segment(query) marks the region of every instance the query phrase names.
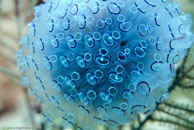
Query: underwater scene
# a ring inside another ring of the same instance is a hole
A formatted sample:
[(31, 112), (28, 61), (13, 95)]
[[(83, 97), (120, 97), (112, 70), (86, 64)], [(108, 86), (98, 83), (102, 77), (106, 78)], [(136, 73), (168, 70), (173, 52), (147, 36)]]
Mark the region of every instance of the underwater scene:
[(0, 0), (0, 116), (0, 130), (194, 130), (194, 29), (193, 23), (194, 19), (194, 0)]

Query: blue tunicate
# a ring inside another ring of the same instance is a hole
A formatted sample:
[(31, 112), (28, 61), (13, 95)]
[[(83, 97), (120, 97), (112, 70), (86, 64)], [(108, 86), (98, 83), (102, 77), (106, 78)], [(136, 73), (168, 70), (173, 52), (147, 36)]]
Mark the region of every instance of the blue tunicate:
[(86, 79), (89, 84), (93, 85), (97, 84), (97, 80), (92, 73), (87, 73), (86, 75)]
[(71, 19), (67, 18), (63, 21), (62, 27), (63, 25), (64, 30), (69, 30), (70, 26), (70, 20)]
[(73, 79), (68, 76), (65, 76), (64, 81), (65, 79), (65, 84), (70, 87), (73, 88), (77, 87), (76, 86), (76, 82), (73, 80), (71, 80)]
[(86, 62), (83, 56), (77, 56), (76, 59), (76, 61), (79, 67), (80, 66), (82, 68), (86, 67)]
[(93, 38), (96, 40), (100, 40), (101, 38), (101, 34), (98, 32), (94, 32), (93, 34)]
[(94, 77), (99, 78), (103, 78), (103, 72), (100, 70), (96, 70), (94, 73)]
[(124, 79), (124, 77), (120, 74), (115, 73), (117, 72), (110, 72), (109, 74), (109, 78), (112, 83), (122, 83)]
[(97, 28), (102, 29), (104, 29), (106, 27), (106, 23), (104, 19), (98, 19), (96, 22), (96, 24)]
[(137, 91), (141, 94), (145, 95), (149, 93), (151, 91), (148, 83), (143, 81), (141, 82), (137, 85)]
[(114, 96), (116, 95), (118, 90), (114, 87), (110, 87), (108, 90), (109, 95)]
[(132, 92), (129, 90), (123, 90), (122, 94), (123, 98), (128, 99), (133, 98), (133, 94), (134, 96), (133, 92)]
[(75, 72), (74, 71), (71, 75), (71, 79), (76, 81), (80, 79), (80, 77), (79, 73)]
[(80, 101), (86, 105), (89, 104), (89, 101), (86, 95), (82, 92), (81, 92), (77, 94), (79, 95), (78, 96), (80, 100)]
[(87, 61), (91, 61), (92, 59), (92, 54), (90, 53), (85, 53), (84, 56), (84, 60)]
[(126, 62), (128, 58), (127, 57), (128, 53), (127, 55), (126, 53), (122, 51), (118, 51), (117, 53), (117, 57), (118, 61), (122, 62)]
[(92, 36), (90, 35), (85, 35), (85, 42), (88, 47), (91, 48), (95, 46), (95, 42)]
[(138, 47), (135, 47), (134, 51), (136, 56), (140, 57), (144, 57), (146, 54), (145, 50), (143, 48), (136, 46)]
[(143, 37), (148, 35), (148, 29), (146, 25), (144, 24), (140, 24), (140, 26), (139, 24), (137, 28), (140, 35), (140, 36), (144, 36)]
[(69, 48), (75, 48), (76, 46), (76, 42), (72, 35), (70, 35), (66, 37), (67, 41), (67, 46), (68, 44)]
[(121, 65), (117, 65), (115, 69), (115, 72), (118, 74), (122, 74), (124, 71), (124, 67)]
[(100, 95), (100, 96), (102, 99), (103, 100), (109, 103), (111, 103), (113, 99), (112, 98), (112, 97), (105, 92), (101, 92)]
[(114, 46), (115, 45), (115, 41), (111, 35), (107, 33), (108, 34), (104, 34), (103, 36), (103, 40), (106, 45), (110, 47)]
[(119, 24), (119, 29), (122, 31), (127, 32), (131, 29), (132, 25), (131, 22), (123, 22)]
[(88, 91), (87, 96), (90, 100), (94, 100), (96, 98), (96, 94), (93, 90), (89, 90), (91, 91)]
[(123, 103), (119, 103), (121, 104), (119, 105), (121, 109), (127, 109), (128, 104), (124, 102)]
[[(145, 114), (149, 113), (154, 111), (156, 102), (160, 102), (167, 99), (167, 90), (168, 86), (175, 76), (176, 67), (178, 62), (186, 56), (186, 52), (193, 42), (193, 35), (191, 32), (191, 18), (185, 13), (180, 10), (175, 3), (170, 0), (100, 0), (82, 0), (78, 1), (70, 0), (44, 0), (44, 3), (39, 6), (35, 7), (35, 18), (28, 25), (28, 33), (19, 41), (20, 49), (16, 55), (17, 65), (17, 69), (22, 72), (21, 83), (29, 87), (29, 93), (33, 94), (35, 99), (42, 104), (44, 103), (42, 116), (51, 123), (59, 119), (65, 127), (71, 127), (76, 124), (79, 130), (98, 130), (97, 125), (106, 125), (111, 129), (134, 119), (139, 112)], [(53, 114), (50, 115), (48, 111)]]
[(105, 66), (109, 65), (110, 61), (108, 57), (99, 55), (96, 57), (96, 63), (101, 66)]
[(119, 6), (115, 3), (114, 4), (113, 2), (109, 4), (108, 7), (109, 12), (113, 14), (119, 14), (121, 10)]
[(120, 39), (121, 35), (120, 32), (116, 31), (113, 31), (112, 33), (112, 37), (115, 39)]
[(60, 56), (61, 64), (66, 67), (69, 67), (70, 65), (69, 61), (68, 61), (66, 56)]

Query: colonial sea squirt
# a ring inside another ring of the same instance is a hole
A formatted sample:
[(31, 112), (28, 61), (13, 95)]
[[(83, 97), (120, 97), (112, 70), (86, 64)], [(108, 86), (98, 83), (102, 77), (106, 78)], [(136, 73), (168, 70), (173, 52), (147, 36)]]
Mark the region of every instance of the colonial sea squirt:
[(175, 74), (174, 66), (179, 60), (184, 58), (192, 42), (192, 34), (190, 30), (192, 22), (190, 16), (181, 11), (178, 4), (168, 0), (45, 0), (44, 3), (34, 8), (34, 12), (35, 16), (31, 23), (28, 24), (28, 32), (26, 36), (21, 38), (19, 43), (21, 47), (17, 54), (18, 69), (23, 73), (22, 79), (22, 83), (28, 87), (29, 93), (33, 95), (42, 105), (43, 111), (41, 115), (49, 122), (53, 122), (59, 118), (64, 126), (69, 127), (76, 125), (79, 130), (94, 130), (100, 124), (112, 126), (118, 126), (136, 117), (139, 112), (148, 115), (156, 108), (156, 102), (160, 102), (167, 98), (168, 93), (167, 89)]

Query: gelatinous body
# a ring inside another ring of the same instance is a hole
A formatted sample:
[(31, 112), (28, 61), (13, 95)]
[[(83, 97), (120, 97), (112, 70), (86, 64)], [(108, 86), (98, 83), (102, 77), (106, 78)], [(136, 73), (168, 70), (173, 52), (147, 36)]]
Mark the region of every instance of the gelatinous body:
[(35, 17), (28, 26), (28, 34), (20, 40), (21, 48), (17, 53), (18, 69), (23, 72), (22, 83), (29, 87), (29, 93), (32, 93), (37, 100), (42, 104), (43, 108), (42, 116), (49, 122), (52, 122), (59, 118), (66, 127), (70, 127), (76, 124), (79, 130), (92, 130), (97, 129), (98, 123), (115, 127), (135, 118), (138, 112), (143, 113), (147, 115), (154, 111), (156, 102), (163, 101), (167, 96), (167, 88), (175, 74), (174, 65), (186, 55), (187, 49), (191, 46), (193, 34), (190, 32), (191, 22), (189, 15), (181, 12), (178, 5), (170, 0), (45, 0), (45, 3), (35, 8)]

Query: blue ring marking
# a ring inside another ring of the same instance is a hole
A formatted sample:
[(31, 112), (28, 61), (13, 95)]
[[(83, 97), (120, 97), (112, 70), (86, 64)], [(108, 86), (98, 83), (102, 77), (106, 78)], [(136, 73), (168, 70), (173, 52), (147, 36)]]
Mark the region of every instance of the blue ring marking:
[(58, 5), (59, 7), (60, 0), (57, 0), (57, 3), (55, 8), (53, 9), (57, 9)]
[[(114, 87), (110, 87), (108, 90), (109, 95), (113, 96), (117, 95), (118, 90)], [(111, 90), (112, 88), (113, 90), (112, 91), (115, 91), (113, 92), (111, 92)]]
[(123, 32), (127, 32), (130, 31), (131, 27), (132, 28), (132, 25), (130, 25), (130, 27), (129, 27), (126, 29), (127, 28), (123, 29), (121, 28), (123, 28), (122, 25), (125, 24), (126, 25), (127, 24), (132, 24), (129, 22), (120, 22), (118, 26), (119, 30)]
[[(139, 75), (140, 73), (142, 78), (143, 72), (139, 70), (136, 68), (134, 70), (133, 68), (130, 72), (130, 76), (133, 77), (131, 74), (133, 70), (134, 72), (135, 70), (138, 71)], [(138, 79), (138, 78), (137, 77), (137, 79)]]
[(97, 11), (95, 12), (93, 12), (90, 8), (90, 10), (93, 14), (97, 14), (98, 13), (100, 9), (99, 8), (99, 4), (100, 3), (96, 2)]
[(30, 85), (29, 87), (32, 93), (35, 97), (37, 100), (39, 97), (36, 92), (35, 93), (33, 89)]
[(153, 65), (157, 63), (163, 64), (163, 62), (161, 61), (158, 62), (156, 61), (154, 62), (150, 65), (151, 70), (155, 72), (157, 72), (157, 71), (153, 69)]
[(33, 55), (35, 52), (34, 42), (32, 43)]
[[(173, 64), (176, 64), (177, 63), (179, 59), (179, 55), (178, 54), (174, 56), (173, 60)], [(175, 60), (175, 58), (178, 58), (178, 60)]]
[[(133, 92), (128, 89), (124, 89), (122, 92), (122, 96), (126, 99), (132, 98), (134, 96), (134, 92)], [(127, 97), (123, 95), (127, 95), (123, 93), (128, 92), (128, 97)], [(130, 92), (130, 96), (129, 94)]]
[[(67, 35), (72, 38), (71, 40), (69, 39), (66, 41), (69, 43), (67, 43), (70, 48), (75, 48), (77, 44), (76, 40), (75, 40), (73, 35)], [(72, 43), (70, 46), (69, 41), (72, 42), (74, 42), (73, 46)]]
[(66, 118), (64, 117), (60, 117), (67, 122), (72, 125), (73, 128), (74, 124), (74, 123), (70, 121)]
[(175, 6), (175, 9), (180, 16), (181, 11), (177, 8)]
[(147, 110), (147, 111), (143, 113), (145, 115), (151, 111), (152, 110)]
[(60, 89), (59, 91), (62, 91), (62, 86), (59, 84), (58, 83), (56, 80), (51, 80), (56, 83)]
[(64, 22), (67, 24), (67, 27), (64, 27), (64, 24), (63, 26), (65, 31), (69, 30), (70, 26), (70, 19), (69, 18), (65, 19), (68, 20)]
[(92, 118), (99, 120), (101, 120), (101, 118), (93, 116), (95, 117)]
[(51, 11), (53, 4), (53, 2), (50, 2), (50, 5), (48, 11), (49, 13)]
[(77, 106), (80, 107), (85, 110), (88, 114), (91, 112), (82, 105)]
[[(145, 49), (137, 45), (137, 46), (134, 47), (133, 52), (135, 55), (141, 58), (145, 57), (146, 54)], [(136, 50), (138, 46), (138, 49), (142, 52), (143, 52), (144, 55), (141, 55), (137, 54)]]
[[(143, 94), (139, 92), (139, 87), (141, 84), (145, 84), (147, 86), (148, 90), (148, 92), (146, 93), (144, 93), (144, 95), (149, 94), (151, 90), (151, 89), (148, 83), (144, 81), (140, 81), (142, 82), (138, 83), (137, 88), (138, 93)], [(133, 109), (133, 108), (132, 107), (132, 109)]]
[(78, 6), (79, 5), (75, 4), (74, 5), (76, 9), (75, 13), (72, 13), (72, 9), (73, 7), (72, 5), (71, 12), (72, 15), (76, 15), (78, 12)]
[[(76, 61), (78, 65), (82, 68), (87, 67), (87, 62), (83, 59), (85, 58), (81, 55), (79, 55), (76, 57)], [(79, 58), (79, 59), (78, 60), (78, 58)]]
[(165, 7), (165, 10), (168, 12), (172, 19), (173, 18), (174, 18), (172, 14), (169, 10), (169, 9)]
[[(105, 19), (101, 18), (97, 20), (95, 25), (96, 25), (97, 28), (101, 30), (105, 29), (106, 25)], [(99, 24), (103, 24), (99, 26), (98, 24)], [(102, 23), (100, 23), (100, 22), (101, 22)]]
[[(115, 83), (121, 83), (125, 80), (124, 79), (123, 75), (119, 74), (118, 74), (115, 72), (110, 72), (108, 75), (109, 79)], [(118, 78), (120, 78), (121, 79), (116, 79), (115, 76)], [(120, 77), (118, 77), (118, 76), (119, 76)]]
[(44, 93), (49, 102), (51, 101), (51, 100), (48, 95), (47, 93)]
[[(107, 9), (108, 8), (109, 13), (114, 14), (119, 14), (121, 11), (121, 9), (116, 3), (112, 2), (108, 5)], [(115, 12), (111, 11), (110, 7), (112, 3), (113, 6), (115, 6), (119, 9)]]
[(57, 109), (61, 111), (61, 112), (65, 112), (64, 109), (60, 108), (62, 107), (57, 106)]
[(146, 108), (146, 106), (144, 105), (134, 105), (132, 108), (132, 110), (137, 107), (142, 107)]
[(41, 51), (45, 50), (44, 49), (44, 43), (41, 37), (40, 39), (42, 46)]
[(140, 31), (140, 25), (141, 25), (143, 24), (139, 24), (137, 27), (138, 33), (139, 31), (140, 36), (144, 37), (148, 35), (148, 29), (146, 33), (147, 34), (142, 34)]
[[(106, 56), (97, 55), (95, 59), (96, 63), (102, 66), (106, 66), (109, 65), (110, 61), (110, 59)], [(103, 58), (103, 59), (102, 60), (102, 58)]]
[[(98, 106), (95, 108), (99, 109), (97, 108), (101, 108), (105, 111), (107, 111), (107, 109), (103, 106)], [(105, 93), (107, 92), (101, 91)], [(97, 110), (98, 112), (100, 111), (98, 110)]]
[(65, 14), (60, 18), (65, 18), (67, 14), (68, 10), (69, 9), (65, 9)]
[(70, 65), (70, 63), (68, 59), (67, 61), (67, 56), (64, 55), (60, 56), (60, 58), (61, 64), (65, 67), (69, 67)]
[(127, 55), (122, 51), (121, 50), (117, 52), (117, 59), (121, 62), (126, 62), (128, 59)]
[(168, 64), (169, 62), (170, 51), (167, 55), (167, 59), (166, 60)]
[(36, 71), (38, 71), (38, 67), (33, 58), (32, 61), (34, 64), (36, 68)]
[[(65, 82), (66, 85), (72, 87), (73, 88), (77, 87), (77, 84), (74, 79), (73, 81), (72, 78), (70, 76), (66, 75), (65, 78), (66, 81)], [(67, 80), (68, 77), (68, 82)]]
[(84, 18), (84, 26), (82, 27), (79, 26), (79, 29), (84, 29), (86, 26), (86, 16), (84, 14), (82, 15)]
[(153, 4), (147, 1), (148, 0), (143, 0), (146, 1), (144, 2), (153, 7), (156, 7), (156, 4)]
[[(111, 35), (112, 34), (106, 33), (103, 35), (103, 41), (107, 46), (112, 47), (114, 46), (116, 41), (115, 40)], [(111, 39), (110, 40), (110, 38), (111, 38)]]
[(156, 48), (159, 52), (160, 51), (162, 50), (160, 49), (158, 43), (159, 45), (159, 40), (160, 38), (158, 36), (156, 43)]
[[(97, 80), (95, 76), (94, 78), (94, 74), (91, 72), (90, 72), (86, 74), (86, 79), (88, 83), (92, 85), (96, 85), (97, 84)], [(90, 77), (87, 76), (91, 75), (90, 76)], [(90, 79), (91, 78), (93, 79)], [(92, 80), (92, 81), (91, 82), (91, 80)]]
[(168, 27), (172, 37), (173, 37), (174, 40), (175, 38), (170, 25), (168, 23)]
[(42, 116), (48, 121), (52, 123), (52, 120), (47, 117), (44, 113), (41, 113)]
[[(84, 38), (87, 46), (90, 48), (94, 47), (95, 45), (95, 40), (94, 40), (92, 35), (90, 34), (84, 36), (86, 37)], [(91, 43), (92, 41), (92, 45)], [(91, 39), (92, 39), (92, 40), (91, 41)], [(91, 44), (88, 44), (89, 43)]]
[(54, 21), (55, 20), (51, 19), (52, 25), (51, 30), (50, 28), (49, 32), (53, 32), (54, 28)]
[[(110, 95), (105, 91), (101, 91), (100, 94), (100, 98), (105, 101), (110, 103), (111, 102), (113, 101), (113, 97)], [(107, 101), (107, 99), (108, 98), (112, 101)], [(102, 107), (104, 108), (103, 105)], [(106, 110), (106, 109), (105, 108), (105, 110)]]
[(49, 71), (50, 70), (52, 70), (53, 66), (52, 68), (52, 64), (47, 56), (45, 56), (45, 57), (50, 65)]
[(141, 13), (145, 13), (146, 12), (139, 8), (139, 7), (136, 2), (134, 2), (136, 7), (137, 7), (137, 8)]
[(41, 79), (39, 79), (41, 78), (37, 76), (36, 72), (34, 72), (34, 75), (37, 80), (41, 83), (41, 86), (45, 92), (45, 88)]
[(119, 107), (112, 107), (113, 112), (114, 110), (113, 109), (121, 110), (124, 114), (125, 112), (125, 110), (124, 110)]
[[(26, 64), (28, 67), (29, 70), (31, 68), (28, 61), (27, 61)], [(26, 58), (24, 59), (28, 60)]]
[(33, 31), (33, 35), (35, 38), (36, 34), (36, 25), (33, 23), (32, 25), (34, 30)]
[(118, 125), (120, 124), (118, 122), (111, 119), (106, 120), (109, 121)]
[(51, 96), (54, 101), (55, 101), (56, 105), (59, 105), (60, 104), (53, 95)]
[[(70, 103), (74, 103), (75, 101), (75, 100), (68, 92), (64, 92), (64, 97), (66, 100), (67, 101)], [(69, 97), (66, 97), (67, 96)], [(71, 99), (71, 100), (70, 101), (70, 99)]]
[(157, 26), (162, 26), (158, 23), (157, 19), (157, 15), (159, 14), (155, 13), (155, 15), (154, 19), (155, 23)]
[(171, 50), (172, 50), (176, 49), (172, 47), (172, 43), (174, 40), (173, 38), (171, 41), (170, 39), (169, 46)]
[(57, 45), (56, 43), (56, 47), (55, 45), (54, 48), (58, 48), (59, 46), (59, 41), (55, 35), (52, 36), (55, 38)]
[(173, 72), (174, 69), (172, 68), (172, 64), (170, 64), (170, 70), (172, 74)]
[(105, 56), (108, 54), (108, 50), (105, 48), (100, 48), (99, 51), (100, 55)]

